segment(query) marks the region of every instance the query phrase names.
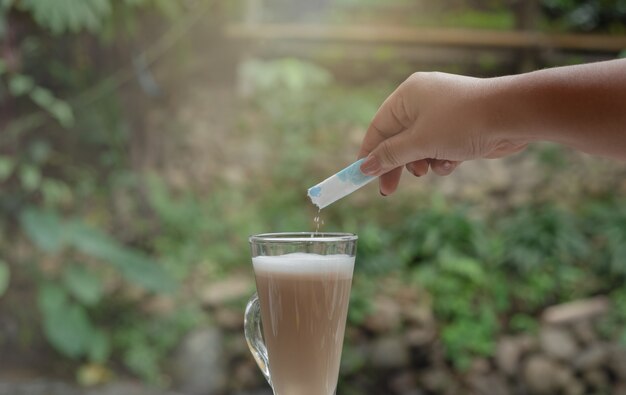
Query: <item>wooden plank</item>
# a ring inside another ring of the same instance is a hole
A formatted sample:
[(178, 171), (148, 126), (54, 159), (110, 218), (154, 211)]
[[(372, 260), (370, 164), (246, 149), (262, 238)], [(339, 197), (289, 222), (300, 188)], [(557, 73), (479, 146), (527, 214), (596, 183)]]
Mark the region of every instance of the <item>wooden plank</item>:
[(372, 43), (405, 44), (435, 46), (487, 47), (496, 48), (556, 48), (576, 50), (603, 51), (612, 52), (626, 49), (626, 36), (617, 36), (593, 34), (550, 34), (528, 31), (502, 31), (465, 29), (419, 28), (388, 26), (343, 26), (287, 24), (235, 24), (227, 27), (225, 32), (228, 37), (239, 39), (258, 40), (292, 40), (337, 41)]

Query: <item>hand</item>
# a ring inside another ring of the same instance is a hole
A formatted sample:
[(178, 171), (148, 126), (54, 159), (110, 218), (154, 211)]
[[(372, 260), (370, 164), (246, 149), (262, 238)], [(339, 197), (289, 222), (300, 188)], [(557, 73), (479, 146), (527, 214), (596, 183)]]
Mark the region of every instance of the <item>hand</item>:
[(524, 150), (528, 141), (508, 137), (501, 130), (497, 130), (498, 120), (498, 88), (497, 79), (480, 79), (442, 73), (415, 73), (404, 82), (385, 100), (372, 121), (363, 140), (359, 154), (360, 158), (369, 156), (360, 168), (365, 174), (380, 176), (380, 190), (382, 195), (389, 195), (397, 189), (403, 166), (416, 177), (425, 175), (430, 167), (438, 175), (448, 175), (463, 161), (478, 158), (496, 158)]

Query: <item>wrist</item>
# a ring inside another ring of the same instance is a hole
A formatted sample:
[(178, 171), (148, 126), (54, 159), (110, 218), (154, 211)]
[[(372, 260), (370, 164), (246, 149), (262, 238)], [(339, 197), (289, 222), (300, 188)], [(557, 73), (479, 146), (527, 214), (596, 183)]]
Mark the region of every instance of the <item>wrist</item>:
[(481, 107), (483, 112), (481, 116), (485, 123), (484, 130), (497, 141), (530, 142), (545, 139), (538, 125), (532, 125), (533, 105), (527, 89), (523, 89), (524, 84), (523, 75), (508, 76), (484, 79), (484, 102)]

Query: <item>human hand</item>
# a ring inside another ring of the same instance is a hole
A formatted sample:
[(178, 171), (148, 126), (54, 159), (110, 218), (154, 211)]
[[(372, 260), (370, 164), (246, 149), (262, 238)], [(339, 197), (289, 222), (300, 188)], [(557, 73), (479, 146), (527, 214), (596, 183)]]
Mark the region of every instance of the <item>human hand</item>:
[(361, 166), (361, 171), (368, 175), (380, 176), (380, 190), (382, 195), (389, 195), (397, 189), (403, 166), (416, 177), (425, 175), (430, 167), (438, 175), (448, 175), (463, 161), (478, 158), (496, 158), (522, 151), (529, 141), (508, 136), (506, 130), (500, 130), (499, 117), (503, 99), (499, 94), (498, 79), (481, 79), (442, 73), (415, 73), (399, 86), (383, 103), (373, 119), (362, 142), (358, 158), (369, 157)]

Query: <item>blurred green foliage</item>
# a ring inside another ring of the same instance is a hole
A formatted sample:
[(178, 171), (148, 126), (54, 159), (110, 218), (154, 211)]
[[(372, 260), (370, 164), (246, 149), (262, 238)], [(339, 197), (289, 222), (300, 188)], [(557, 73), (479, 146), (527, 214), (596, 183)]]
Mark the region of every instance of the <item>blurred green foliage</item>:
[[(2, 0), (0, 4), (0, 40), (4, 40), (4, 55), (0, 62), (0, 98), (13, 116), (4, 121), (0, 149), (0, 182), (3, 192), (0, 198), (0, 229), (6, 237), (0, 245), (6, 260), (0, 261), (0, 296), (11, 290), (11, 274), (19, 270), (35, 286), (43, 336), (58, 352), (72, 360), (105, 365), (112, 358), (122, 360), (128, 369), (148, 380), (159, 383), (162, 358), (198, 319), (189, 313), (195, 306), (159, 314), (141, 313), (141, 306), (157, 295), (175, 300), (180, 279), (144, 245), (124, 243), (109, 233), (113, 228), (107, 205), (116, 189), (131, 192), (135, 176), (128, 168), (129, 126), (120, 116), (118, 96), (106, 95), (77, 112), (64, 96), (84, 95), (86, 87), (102, 77), (98, 72), (108, 72), (86, 66), (84, 55), (80, 53), (81, 40), (90, 38), (73, 34), (87, 31), (104, 40), (132, 32), (141, 13), (152, 9), (173, 18), (180, 9), (180, 3), (160, 0), (26, 0), (22, 1)], [(23, 243), (22, 235), (31, 243), (23, 254), (16, 254), (12, 243)], [(38, 118), (42, 110), (45, 123), (30, 123)], [(22, 234), (11, 231), (18, 224)]]
[(557, 29), (575, 31), (603, 31), (615, 34), (623, 34), (626, 30), (626, 1), (622, 0), (542, 0), (542, 7), (552, 29)]
[(515, 16), (510, 10), (504, 9), (495, 9), (497, 10), (487, 11), (469, 10), (462, 12), (451, 13), (447, 14), (442, 17), (442, 24), (446, 26), (450, 26), (468, 28), (475, 28), (499, 30), (512, 30), (515, 26)]
[[(477, 217), (471, 209), (435, 196), (426, 206), (418, 205), (412, 209), (417, 213), (398, 222), (396, 230), (388, 238), (389, 230), (379, 225), (383, 220), (370, 218), (365, 232), (359, 227), (359, 253), (355, 291), (352, 295), (350, 321), (357, 326), (370, 311), (369, 304), (375, 292), (385, 292), (370, 282), (377, 277), (391, 272), (401, 272), (411, 286), (422, 287), (431, 294), (435, 315), (440, 326), (440, 335), (450, 360), (457, 369), (463, 370), (469, 367), (473, 357), (492, 356), (499, 335), (505, 333), (532, 332), (539, 326), (537, 316), (546, 306), (601, 294), (611, 294), (615, 308), (608, 329), (611, 338), (621, 337), (625, 340), (626, 310), (622, 302), (624, 295), (622, 284), (626, 281), (626, 248), (626, 228), (623, 198), (593, 199), (569, 208), (558, 207), (555, 203), (520, 207), (506, 214), (495, 212)], [(401, 264), (379, 266), (373, 271), (369, 270), (368, 260), (380, 259), (387, 264), (390, 260), (379, 255), (380, 250), (390, 251)], [(382, 241), (366, 236), (369, 232), (381, 234)]]
[(86, 31), (97, 34), (108, 33), (112, 23), (122, 20), (128, 23), (136, 19), (136, 13), (140, 7), (152, 7), (169, 16), (176, 16), (180, 11), (180, 2), (165, 0), (124, 0), (120, 1), (110, 0), (1, 0), (0, 9), (3, 13), (7, 13), (12, 9), (27, 12), (39, 26), (48, 30), (56, 35)]

